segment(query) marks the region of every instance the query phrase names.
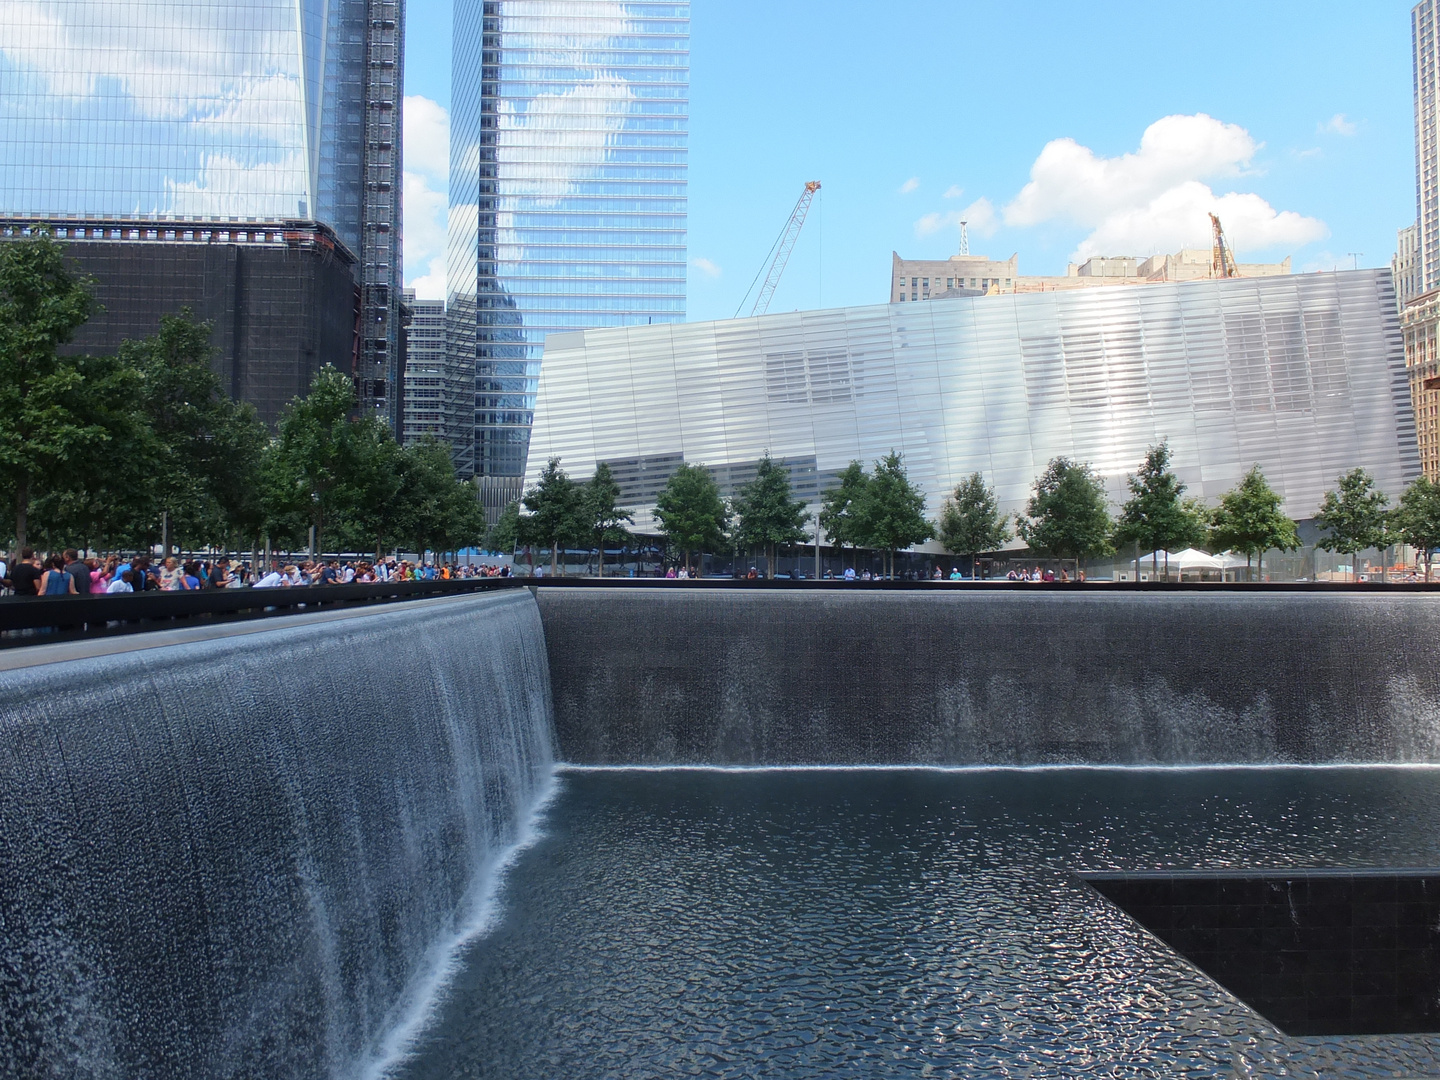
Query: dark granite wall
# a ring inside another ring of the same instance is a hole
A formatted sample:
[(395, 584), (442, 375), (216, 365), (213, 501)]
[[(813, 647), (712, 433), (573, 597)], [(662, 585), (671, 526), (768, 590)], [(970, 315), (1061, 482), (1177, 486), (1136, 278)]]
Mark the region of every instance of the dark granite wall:
[(1185, 957), (1289, 1035), (1312, 1036), (1440, 1031), (1440, 872), (1420, 870), (1386, 871), (1309, 870), (1274, 872), (1085, 874), (1091, 885)]
[(536, 590), (546, 631), (561, 757), (575, 764), (1140, 764), (1440, 762), (1440, 596), (1274, 593), (937, 592), (809, 591), (557, 588)]

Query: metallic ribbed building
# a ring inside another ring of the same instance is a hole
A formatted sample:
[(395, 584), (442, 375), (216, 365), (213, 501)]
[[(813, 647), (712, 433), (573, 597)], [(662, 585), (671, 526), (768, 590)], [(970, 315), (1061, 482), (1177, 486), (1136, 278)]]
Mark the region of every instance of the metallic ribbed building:
[[(403, 4), (396, 0), (31, 0), (7, 6), (0, 24), (0, 213), (15, 219), (61, 224), (70, 231), (85, 221), (204, 224), (205, 242), (219, 244), (231, 225), (274, 225), (320, 223), (329, 228), (355, 257), (354, 347), (346, 358), (365, 402), (398, 423), (400, 235), (400, 114), (402, 99)], [(122, 229), (99, 239), (125, 241)]]
[(1060, 454), (1095, 465), (1117, 505), (1126, 498), (1125, 475), (1138, 467), (1149, 445), (1168, 438), (1175, 470), (1191, 494), (1213, 502), (1258, 462), (1295, 519), (1312, 518), (1324, 493), (1342, 472), (1364, 465), (1393, 498), (1420, 472), (1392, 277), (1388, 269), (1040, 294), (959, 298), (687, 324), (552, 335), (546, 345), (528, 470), (530, 483), (553, 455), (573, 477), (587, 478), (599, 461), (609, 463), (641, 530), (650, 527), (655, 496), (681, 461), (708, 465), (726, 494), (753, 475), (754, 464), (766, 451), (789, 468), (794, 490), (811, 504), (852, 459), (869, 464), (894, 449), (902, 453), (911, 478), (925, 491), (930, 516), (959, 481), (977, 470), (994, 486), (1002, 511), (1022, 512), (1036, 477)]
[(454, 16), (447, 331), (455, 369), (474, 372), (474, 438), (459, 467), (480, 477), (481, 497), (492, 516), (521, 493), (544, 341), (557, 331), (679, 322), (684, 319), (686, 270), (686, 165), (688, 118), (688, 0), (455, 0)]

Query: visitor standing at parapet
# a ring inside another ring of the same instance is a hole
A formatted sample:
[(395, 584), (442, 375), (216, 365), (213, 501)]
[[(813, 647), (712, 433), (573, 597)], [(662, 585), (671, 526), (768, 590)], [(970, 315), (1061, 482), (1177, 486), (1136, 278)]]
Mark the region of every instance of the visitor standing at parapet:
[(10, 579), (16, 596), (35, 596), (38, 592), (38, 583), (43, 571), (33, 549), (28, 547), (21, 550), (20, 558), (10, 572)]

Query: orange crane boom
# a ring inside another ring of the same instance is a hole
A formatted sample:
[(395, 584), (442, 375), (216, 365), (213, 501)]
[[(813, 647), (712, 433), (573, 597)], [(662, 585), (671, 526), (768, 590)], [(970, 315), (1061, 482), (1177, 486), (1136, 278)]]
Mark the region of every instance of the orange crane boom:
[[(765, 278), (750, 312), (751, 316), (765, 314), (799, 236), (815, 193), (821, 186), (820, 181), (809, 181), (805, 186), (785, 226), (771, 250), (772, 254), (766, 268), (762, 268)], [(760, 275), (758, 272), (736, 312), (737, 318)]]
[(1216, 214), (1210, 212), (1209, 216), (1212, 226), (1213, 245), (1212, 250), (1212, 276), (1218, 278), (1239, 278), (1238, 269), (1232, 251), (1226, 242), (1220, 220)]

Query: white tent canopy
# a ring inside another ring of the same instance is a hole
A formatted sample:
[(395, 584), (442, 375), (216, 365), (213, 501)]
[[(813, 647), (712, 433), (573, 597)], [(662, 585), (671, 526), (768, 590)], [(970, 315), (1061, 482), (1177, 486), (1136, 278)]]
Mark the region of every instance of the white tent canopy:
[[(1148, 567), (1158, 566), (1162, 569), (1166, 567), (1182, 571), (1189, 570), (1221, 570), (1234, 564), (1224, 561), (1223, 557), (1216, 557), (1194, 548), (1188, 548), (1180, 552), (1173, 553), (1161, 550), (1141, 555), (1139, 559), (1142, 572)], [(1240, 565), (1245, 565), (1242, 558)]]
[(1224, 564), (1216, 557), (1194, 548), (1188, 548), (1183, 551), (1171, 555), (1171, 565), (1178, 563), (1182, 570), (1193, 569), (1211, 569), (1218, 570), (1223, 568)]

